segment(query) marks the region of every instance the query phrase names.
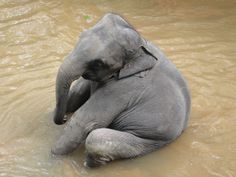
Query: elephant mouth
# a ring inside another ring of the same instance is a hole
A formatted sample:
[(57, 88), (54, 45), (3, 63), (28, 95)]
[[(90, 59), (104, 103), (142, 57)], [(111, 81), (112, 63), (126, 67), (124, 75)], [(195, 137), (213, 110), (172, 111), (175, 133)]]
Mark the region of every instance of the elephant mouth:
[(87, 72), (82, 75), (82, 76), (84, 79), (93, 81), (103, 83), (107, 83), (109, 81), (115, 79), (113, 78), (117, 78), (117, 76), (113, 74), (112, 76), (112, 74), (108, 76), (104, 77), (99, 77), (98, 73), (97, 75), (92, 73)]
[(69, 113), (65, 114), (65, 115), (63, 119), (64, 122), (66, 122), (71, 119), (71, 118), (73, 114), (74, 113)]
[(101, 79), (99, 77), (94, 74), (90, 72), (84, 72), (86, 73), (82, 74), (82, 77), (87, 80), (97, 81), (101, 81)]

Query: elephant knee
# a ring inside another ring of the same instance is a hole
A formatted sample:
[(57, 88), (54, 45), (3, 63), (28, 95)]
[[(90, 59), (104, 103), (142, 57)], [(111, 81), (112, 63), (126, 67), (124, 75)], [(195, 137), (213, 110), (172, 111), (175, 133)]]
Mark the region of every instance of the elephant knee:
[(98, 137), (97, 137), (95, 133), (96, 133), (96, 130), (92, 130), (94, 131), (90, 132), (86, 139), (85, 144), (86, 150), (89, 151), (93, 149), (94, 147), (93, 146), (97, 140)]
[(94, 130), (91, 132), (90, 133), (86, 139), (85, 145), (86, 149), (89, 154), (97, 154), (102, 155), (107, 151), (106, 146), (107, 143), (106, 142), (105, 137), (107, 133), (106, 134), (106, 129), (104, 128), (100, 128), (102, 129), (98, 129)]
[(107, 145), (108, 141), (109, 141), (106, 137), (107, 132), (105, 128), (103, 129), (98, 129), (94, 130), (91, 132), (90, 133), (86, 139), (85, 145), (87, 153), (87, 157), (86, 159), (85, 166), (92, 167), (94, 167), (102, 165), (107, 163), (108, 162), (113, 160), (113, 158), (111, 155), (111, 151)]

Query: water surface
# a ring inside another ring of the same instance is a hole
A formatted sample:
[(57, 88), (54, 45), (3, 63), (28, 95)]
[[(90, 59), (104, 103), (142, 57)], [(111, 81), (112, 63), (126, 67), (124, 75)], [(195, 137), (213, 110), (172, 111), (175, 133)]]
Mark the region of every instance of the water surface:
[[(0, 119), (0, 176), (9, 177), (72, 177), (76, 176), (85, 177), (185, 177), (211, 176), (220, 177), (236, 177), (236, 54), (236, 1), (232, 0), (149, 0), (143, 1), (135, 0), (131, 1), (101, 0), (97, 1), (61, 0), (0, 0)], [(53, 157), (50, 153), (50, 149), (62, 131), (64, 126), (53, 125), (52, 114), (55, 103), (55, 79), (58, 67), (64, 58), (73, 48), (81, 32), (95, 24), (103, 14), (111, 11), (120, 13), (130, 21), (144, 37), (160, 47), (185, 76), (190, 86), (192, 98), (192, 110), (188, 128), (178, 140), (166, 147), (144, 157), (136, 159), (116, 162), (95, 170), (90, 170), (83, 167), (84, 149), (77, 151), (70, 155), (62, 157)]]

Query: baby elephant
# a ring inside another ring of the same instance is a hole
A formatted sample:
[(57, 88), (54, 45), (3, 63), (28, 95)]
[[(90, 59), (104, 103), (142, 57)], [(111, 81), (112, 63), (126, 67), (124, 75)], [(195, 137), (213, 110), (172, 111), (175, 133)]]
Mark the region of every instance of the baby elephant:
[[(98, 166), (116, 159), (121, 159), (132, 158), (146, 154), (159, 148), (175, 140), (183, 131), (186, 127), (188, 121), (191, 101), (188, 88), (183, 77), (173, 64), (167, 59), (160, 49), (144, 39), (140, 35), (132, 26), (119, 15), (108, 13), (94, 26), (81, 34), (80, 38), (74, 49), (65, 59), (59, 69), (56, 81), (56, 105), (54, 119), (55, 124), (61, 124), (65, 123), (64, 116), (68, 113), (74, 113), (65, 128), (64, 134), (61, 136), (52, 149), (52, 153), (59, 155), (70, 153), (76, 149), (81, 143), (85, 142), (87, 154), (85, 165), (91, 167)], [(74, 80), (72, 88), (69, 88)]]

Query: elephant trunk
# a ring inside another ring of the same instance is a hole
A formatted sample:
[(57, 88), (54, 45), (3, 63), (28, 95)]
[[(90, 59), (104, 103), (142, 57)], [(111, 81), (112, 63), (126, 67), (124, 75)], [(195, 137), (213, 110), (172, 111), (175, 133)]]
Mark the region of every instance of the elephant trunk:
[(66, 113), (68, 97), (69, 90), (72, 82), (80, 77), (84, 71), (81, 66), (80, 62), (73, 62), (76, 60), (73, 60), (72, 56), (68, 56), (64, 61), (60, 67), (58, 71), (57, 77), (56, 80), (56, 106), (54, 116), (54, 120), (55, 124), (61, 125), (61, 124), (65, 123), (64, 117)]

